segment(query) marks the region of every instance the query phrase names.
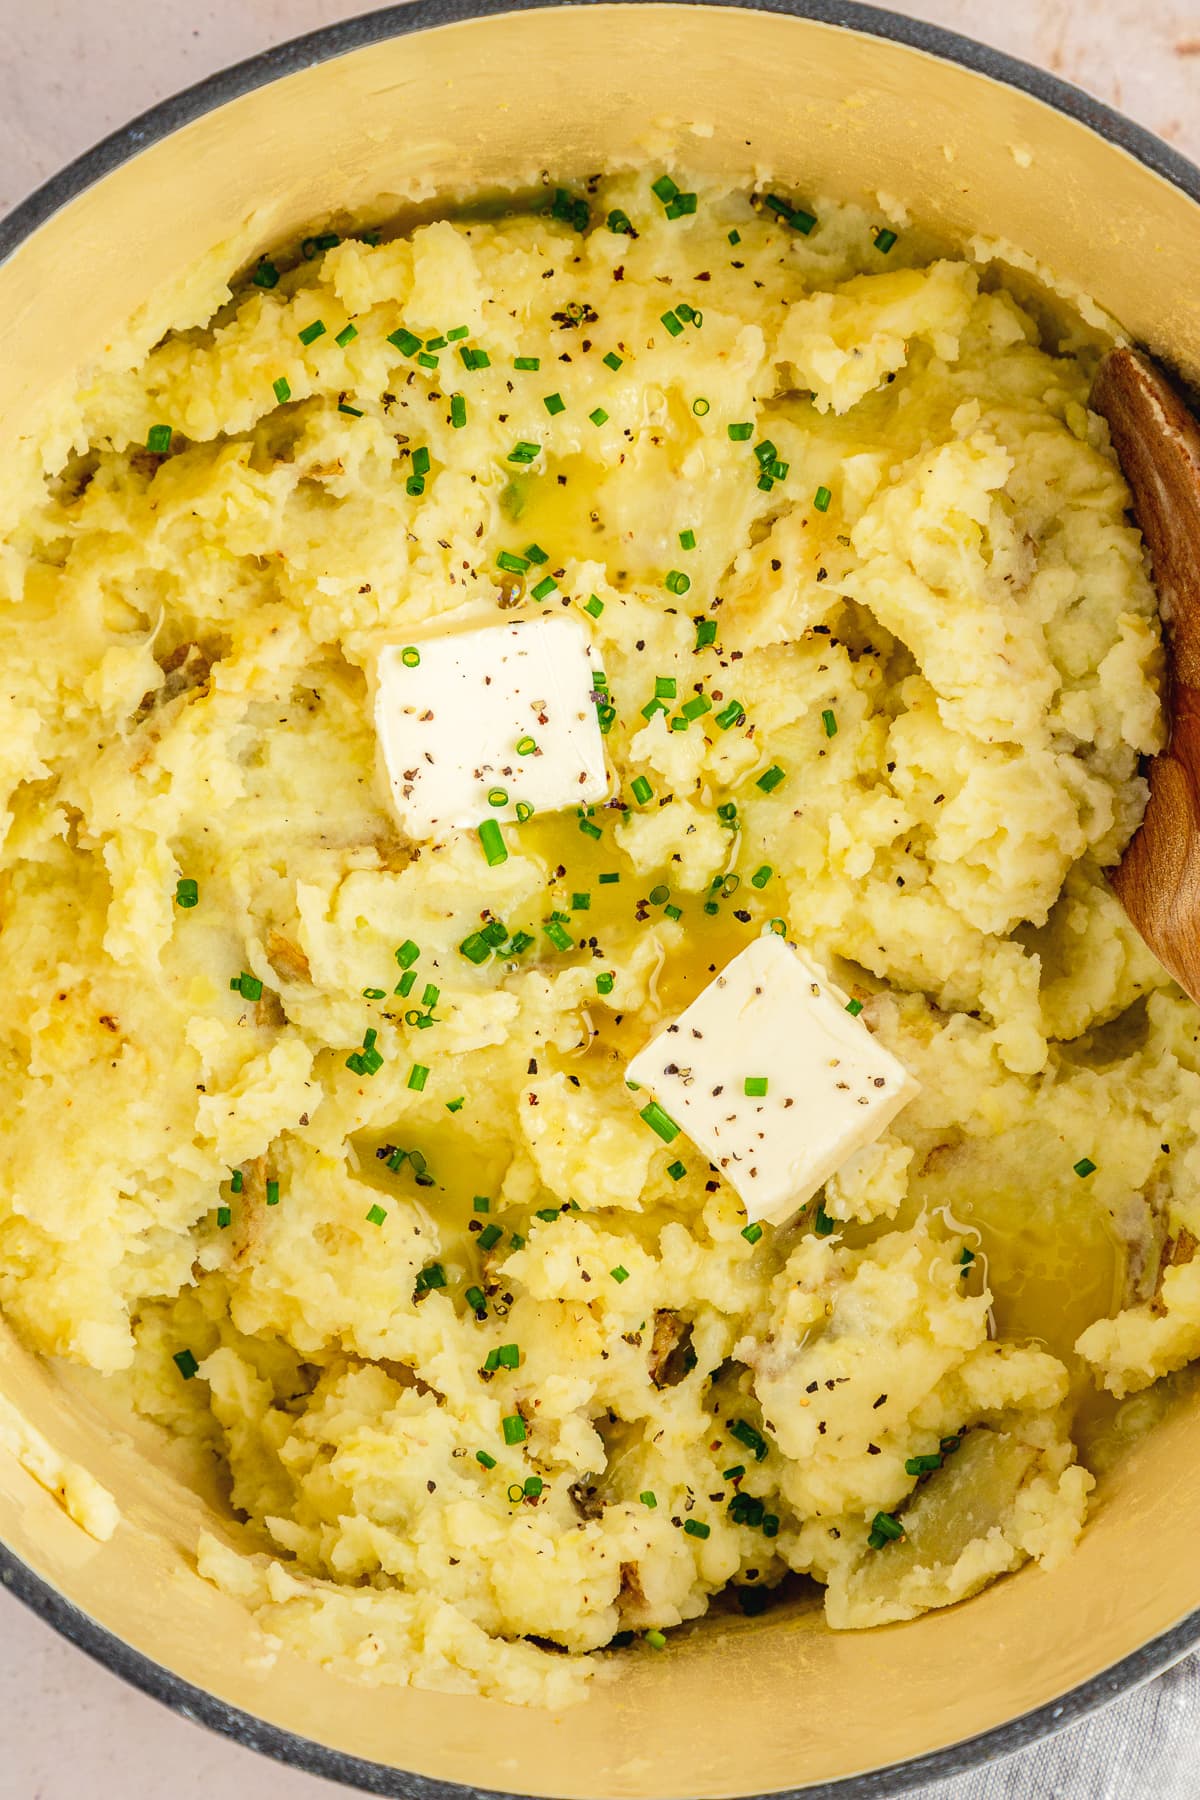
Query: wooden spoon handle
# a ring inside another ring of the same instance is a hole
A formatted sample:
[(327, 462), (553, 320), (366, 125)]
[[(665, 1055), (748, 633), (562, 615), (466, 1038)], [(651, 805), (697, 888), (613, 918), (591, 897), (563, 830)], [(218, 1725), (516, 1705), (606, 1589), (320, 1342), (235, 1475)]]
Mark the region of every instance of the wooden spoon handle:
[(1091, 405), (1107, 419), (1118, 458), (1132, 492), (1134, 513), (1148, 548), (1167, 637), (1168, 671), (1165, 698), (1169, 728), (1168, 747), (1149, 764), (1150, 797), (1143, 822), (1109, 880), (1129, 917), (1160, 961), (1193, 998), (1200, 1000), (1200, 426), (1157, 367), (1138, 352), (1124, 347), (1108, 352), (1098, 368)]

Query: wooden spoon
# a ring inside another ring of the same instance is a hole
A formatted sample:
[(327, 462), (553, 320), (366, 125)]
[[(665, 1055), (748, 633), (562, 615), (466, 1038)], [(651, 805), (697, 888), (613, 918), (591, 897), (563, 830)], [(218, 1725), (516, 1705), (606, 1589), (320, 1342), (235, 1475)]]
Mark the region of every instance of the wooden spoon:
[(1132, 492), (1134, 513), (1148, 548), (1167, 640), (1168, 664), (1165, 700), (1169, 731), (1168, 747), (1149, 762), (1150, 796), (1143, 822), (1109, 879), (1125, 911), (1154, 954), (1191, 997), (1200, 1003), (1200, 427), (1164, 375), (1142, 353), (1123, 346), (1108, 353), (1099, 366), (1090, 405), (1106, 418), (1121, 467)]

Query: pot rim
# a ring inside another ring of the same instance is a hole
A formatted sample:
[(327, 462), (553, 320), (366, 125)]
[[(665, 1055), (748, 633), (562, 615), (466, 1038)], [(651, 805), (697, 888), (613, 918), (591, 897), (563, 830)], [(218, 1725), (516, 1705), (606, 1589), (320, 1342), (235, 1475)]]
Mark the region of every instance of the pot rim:
[[(0, 218), (0, 264), (77, 196), (143, 151), (214, 109), (291, 74), (376, 43), (437, 27), (507, 13), (603, 3), (642, 4), (645, 0), (461, 0), (408, 0), (316, 29), (215, 72), (153, 106), (79, 155)], [(273, 1724), (217, 1698), (144, 1655), (76, 1606), (0, 1542), (0, 1584), (68, 1641), (116, 1675), (180, 1715), (283, 1764), (365, 1792), (398, 1800), (527, 1800), (504, 1790), (474, 1788), (358, 1758)], [(730, 7), (797, 17), (914, 48), (1021, 91), (1071, 118), (1153, 170), (1200, 205), (1200, 168), (1152, 132), (1058, 76), (943, 27), (852, 0), (671, 0), (675, 4)], [(1059, 1698), (958, 1743), (873, 1771), (745, 1800), (885, 1800), (925, 1782), (957, 1776), (1028, 1747), (1153, 1679), (1200, 1645), (1199, 1607), (1174, 1626)]]

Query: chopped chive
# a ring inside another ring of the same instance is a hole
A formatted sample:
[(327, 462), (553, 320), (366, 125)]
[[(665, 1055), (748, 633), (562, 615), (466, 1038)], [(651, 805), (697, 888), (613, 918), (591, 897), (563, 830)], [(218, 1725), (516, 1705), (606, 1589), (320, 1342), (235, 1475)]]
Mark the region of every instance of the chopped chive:
[(565, 402), (558, 392), (544, 397), (544, 405), (548, 413), (553, 416), (565, 411)]
[(420, 1092), (424, 1089), (430, 1071), (427, 1066), (414, 1063), (411, 1068), (407, 1080), (407, 1087), (411, 1090)]
[(431, 464), (428, 446), (420, 446), (413, 450), (411, 459), (413, 472), (417, 475), (423, 476), (429, 473)]
[(412, 939), (407, 939), (394, 953), (395, 962), (404, 970), (408, 970), (418, 959), (421, 953), (420, 948)]
[(230, 1225), (232, 1217), (232, 1209), (227, 1205), (218, 1205), (216, 1217), (218, 1228), (225, 1228)]
[(619, 356), (616, 352), (610, 351), (602, 359), (606, 366), (607, 366), (615, 372), (623, 366), (623, 358)]
[(717, 633), (717, 622), (713, 619), (699, 618), (695, 620), (696, 626), (695, 650), (699, 650), (715, 644)]
[(645, 1631), (645, 1642), (656, 1651), (661, 1651), (665, 1649), (667, 1641), (665, 1634), (656, 1627)]
[(247, 972), (243, 972), (230, 981), (230, 988), (238, 993), (246, 1000), (256, 1002), (262, 998), (263, 986), (262, 981)]
[(768, 1077), (746, 1077), (744, 1083), (744, 1092), (747, 1097), (765, 1097), (768, 1092)]
[(365, 1215), (366, 1221), (378, 1227), (386, 1222), (387, 1215), (385, 1209), (377, 1203), (373, 1203)]
[(673, 338), (678, 336), (684, 331), (684, 326), (674, 310), (670, 310), (661, 315), (661, 322)]
[(609, 415), (606, 410), (601, 407), (597, 407), (592, 411), (588, 415), (590, 422), (599, 427), (608, 421)]
[(708, 1538), (710, 1534), (710, 1526), (693, 1518), (688, 1518), (683, 1525), (685, 1533), (702, 1540)]
[(688, 550), (695, 548), (696, 544), (696, 538), (694, 530), (689, 528), (682, 531), (678, 534), (678, 540), (681, 548)]
[(458, 429), (465, 427), (467, 420), (467, 408), (465, 398), (460, 393), (456, 393), (451, 396), (451, 423), (453, 428)]
[(545, 1222), (556, 1222), (561, 1216), (559, 1208), (556, 1206), (537, 1210), (534, 1216)]
[(729, 1423), (730, 1435), (754, 1452), (755, 1460), (760, 1462), (766, 1459), (769, 1448), (767, 1441), (760, 1432), (747, 1421), (739, 1419)]
[(475, 1457), (478, 1463), (487, 1470), (495, 1469), (496, 1465), (496, 1459), (487, 1452), (483, 1450), (476, 1450)]
[(440, 989), (431, 983), (426, 985), (422, 997), (422, 1005), (427, 1008), (431, 1008), (436, 1005), (440, 995)]
[(418, 497), (425, 492), (425, 477), (413, 474), (406, 479), (406, 492), (413, 497)]
[(508, 461), (516, 464), (525, 465), (531, 464), (540, 453), (542, 448), (540, 444), (522, 440), (517, 442), (507, 456)]
[(612, 993), (615, 983), (615, 973), (611, 971), (603, 971), (595, 977), (595, 985), (598, 993), (602, 995), (608, 995)]
[(507, 805), (509, 798), (507, 790), (499, 786), (488, 789), (487, 798), (488, 804), (494, 808), (501, 808)]
[(767, 769), (756, 781), (755, 785), (765, 793), (771, 793), (785, 780), (785, 774), (781, 767), (776, 764)]
[(590, 891), (578, 891), (573, 893), (571, 902), (572, 910), (590, 910), (591, 898)]
[(193, 878), (180, 878), (177, 882), (175, 896), (176, 904), (183, 909), (191, 909), (197, 905), (199, 900), (199, 890), (197, 881)]
[(535, 810), (531, 803), (521, 800), (516, 800), (514, 808), (516, 819), (519, 824), (525, 823), (532, 817)]
[(199, 1364), (189, 1348), (174, 1354), (172, 1358), (184, 1380), (191, 1380), (198, 1372)]
[(677, 694), (677, 678), (660, 676), (655, 678), (655, 694), (656, 698), (673, 699)]
[(501, 551), (496, 558), (498, 567), (506, 572), (517, 574), (524, 574), (530, 565), (527, 559), (508, 551)]
[(831, 1235), (836, 1227), (836, 1221), (825, 1211), (823, 1203), (819, 1203), (814, 1218), (814, 1228), (817, 1236), (824, 1237)]
[(543, 931), (555, 947), (561, 951), (568, 951), (574, 948), (574, 941), (561, 922), (555, 919), (551, 920), (543, 925)]
[(438, 335), (425, 341), (425, 349), (430, 352), (440, 350), (447, 347), (449, 342), (449, 338), (443, 335)]
[(604, 612), (604, 603), (595, 594), (591, 594), (584, 604), (584, 609), (592, 618), (597, 618)]
[(486, 1252), (495, 1246), (503, 1234), (501, 1228), (494, 1223), (488, 1225), (479, 1236), (480, 1249)]
[(266, 1185), (266, 1205), (270, 1207), (278, 1204), (280, 1191), (278, 1180), (267, 1180)]
[(652, 719), (656, 713), (666, 714), (668, 710), (663, 700), (656, 697), (640, 709), (643, 717), (648, 720)]
[(579, 831), (595, 840), (599, 840), (602, 836), (602, 829), (591, 820), (581, 816), (578, 822)]
[(629, 1272), (623, 1266), (619, 1264), (613, 1268), (609, 1272), (612, 1279), (619, 1284), (622, 1284), (629, 1279)]
[(1081, 1178), (1085, 1178), (1095, 1171), (1097, 1166), (1089, 1157), (1085, 1157), (1073, 1165), (1074, 1172)]
[(460, 346), (459, 355), (464, 365), (468, 370), (476, 371), (490, 367), (490, 358), (487, 352), (481, 348), (472, 348), (465, 346)]
[(904, 1536), (903, 1526), (893, 1514), (880, 1511), (874, 1515), (871, 1530), (868, 1537), (868, 1544), (873, 1548), (881, 1548), (889, 1541), (895, 1541)]
[(738, 442), (748, 441), (753, 436), (753, 422), (735, 422), (727, 426), (728, 436), (731, 441)]
[(417, 978), (416, 971), (411, 969), (402, 975), (394, 990), (395, 995), (407, 998), (411, 992)]
[(773, 464), (777, 454), (776, 446), (769, 440), (763, 440), (754, 448), (754, 455), (762, 467), (769, 467)]
[(712, 702), (708, 695), (699, 693), (684, 703), (680, 710), (684, 718), (689, 721), (693, 721), (712, 710)]
[(273, 289), (277, 284), (280, 277), (278, 269), (270, 259), (262, 258), (257, 266), (251, 279), (254, 284), (264, 289)]
[(619, 872), (611, 871), (599, 873), (598, 878), (599, 885), (610, 885), (619, 883), (621, 878)]
[(631, 783), (631, 792), (634, 799), (637, 803), (643, 805), (649, 802), (653, 795), (653, 790), (649, 781), (643, 776), (636, 776)]
[(678, 193), (667, 205), (665, 209), (667, 219), (673, 220), (686, 215), (695, 214), (697, 210), (698, 198), (694, 192)]
[(473, 1210), (477, 1213), (487, 1214), (490, 1210), (490, 1197), (477, 1195), (473, 1197)]
[(417, 355), (417, 361), (419, 365), (428, 369), (435, 370), (439, 367), (438, 357), (426, 351), (423, 351)]
[(433, 1262), (418, 1272), (416, 1280), (417, 1292), (424, 1292), (445, 1287), (447, 1282), (443, 1266), (438, 1262)]
[(373, 1000), (378, 1000), (386, 997), (384, 989), (370, 987), (362, 990), (362, 997)]
[(664, 584), (668, 591), (677, 595), (682, 595), (690, 589), (691, 579), (686, 573), (676, 570), (671, 570), (666, 576)]
[(445, 336), (448, 343), (458, 341), (468, 336), (470, 332), (470, 327), (466, 325), (461, 325), (446, 331)]
[(642, 1492), (639, 1496), (640, 1503), (649, 1509), (654, 1510), (657, 1506), (657, 1498), (653, 1491), (647, 1490)]
[(670, 720), (670, 730), (674, 732), (678, 732), (687, 730), (689, 721), (680, 715)]
[(352, 323), (348, 323), (335, 337), (335, 342), (338, 347), (345, 348), (359, 335), (357, 329)]
[(640, 1118), (668, 1145), (679, 1135), (681, 1128), (657, 1102), (651, 1101), (639, 1114)]
[(520, 1350), (516, 1343), (499, 1346), (497, 1354), (499, 1365), (504, 1368), (511, 1370), (518, 1369), (520, 1362)]
[(244, 1176), (242, 1170), (238, 1169), (233, 1171), (230, 1180), (231, 1191), (235, 1194), (242, 1193), (244, 1186)]
[(272, 385), (274, 394), (278, 402), (282, 404), (290, 400), (291, 396), (290, 384), (286, 378), (281, 376), (275, 379)]
[(483, 1367), (484, 1372), (489, 1373), (495, 1373), (499, 1367), (498, 1352), (496, 1348), (493, 1348), (487, 1353)]
[(474, 1311), (478, 1313), (486, 1311), (486, 1297), (481, 1289), (476, 1286), (470, 1286), (465, 1291), (464, 1298)]
[(663, 204), (667, 204), (679, 194), (680, 190), (669, 175), (663, 174), (651, 183), (651, 189)]
[(502, 1420), (502, 1426), (504, 1441), (507, 1445), (514, 1446), (526, 1441), (527, 1433), (524, 1418), (519, 1414), (505, 1416)]
[(832, 499), (831, 490), (826, 486), (820, 485), (815, 492), (813, 503), (816, 509), (823, 513), (828, 511)]
[(650, 902), (655, 905), (664, 905), (670, 897), (670, 890), (667, 885), (659, 884), (651, 889), (649, 895)]
[(760, 890), (764, 888), (774, 873), (772, 866), (767, 863), (758, 868), (751, 877), (751, 885)]
[(700, 417), (707, 415), (710, 410), (710, 404), (706, 397), (700, 396), (693, 400), (692, 409), (694, 415)]
[(544, 1486), (542, 1478), (535, 1476), (528, 1476), (524, 1482), (523, 1491), (525, 1497), (535, 1499), (542, 1493)]
[(338, 401), (337, 410), (342, 414), (359, 418), (364, 416), (363, 410), (354, 407), (343, 401)]
[(519, 738), (515, 746), (517, 754), (524, 756), (535, 754), (537, 750), (536, 740), (527, 735)]
[(897, 234), (889, 228), (881, 228), (876, 234), (873, 240), (876, 248), (886, 255), (897, 241)]
[(609, 213), (606, 221), (607, 229), (613, 233), (631, 236), (635, 235), (633, 226), (627, 215), (622, 209), (614, 208)]
[(745, 717), (745, 710), (740, 701), (733, 699), (716, 716), (716, 722), (721, 728), (726, 730), (743, 721)]
[(508, 853), (500, 826), (494, 819), (486, 819), (477, 827), (477, 835), (489, 867), (496, 867), (507, 861)]
[(677, 1182), (685, 1177), (687, 1172), (685, 1164), (682, 1161), (678, 1160), (667, 1167), (667, 1174), (672, 1180)]
[(826, 737), (832, 739), (837, 733), (838, 727), (835, 713), (830, 709), (824, 709), (821, 716)]
[(465, 1096), (460, 1096), (453, 1100), (446, 1102), (446, 1110), (453, 1114), (457, 1113), (461, 1110), (465, 1103)]
[(422, 348), (421, 340), (405, 328), (399, 328), (394, 332), (388, 335), (387, 341), (407, 356), (413, 356)]
[(306, 346), (314, 342), (326, 333), (326, 327), (323, 321), (317, 319), (301, 330), (298, 334), (299, 341)]
[(516, 357), (514, 361), (514, 370), (526, 372), (537, 372), (540, 368), (540, 357)]
[(741, 1229), (740, 1235), (749, 1243), (753, 1245), (761, 1239), (763, 1232), (761, 1224), (754, 1222)]
[(170, 452), (172, 440), (172, 427), (168, 424), (157, 424), (150, 427), (147, 438), (146, 449), (155, 454), (164, 455)]
[(857, 1016), (863, 1011), (863, 1002), (857, 999), (852, 998), (846, 1005), (844, 1009), (853, 1016)]

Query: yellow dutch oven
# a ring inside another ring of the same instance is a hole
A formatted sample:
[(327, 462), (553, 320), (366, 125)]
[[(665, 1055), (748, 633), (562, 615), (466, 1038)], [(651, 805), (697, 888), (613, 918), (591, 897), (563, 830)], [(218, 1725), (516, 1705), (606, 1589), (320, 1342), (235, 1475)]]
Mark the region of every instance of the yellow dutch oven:
[[(539, 0), (419, 0), (324, 30), (244, 63), (163, 104), (71, 165), (0, 225), (0, 442), (17, 455), (55, 394), (120, 343), (136, 313), (143, 341), (181, 313), (197, 261), (212, 254), (229, 267), (333, 217), (430, 214), (441, 204), (642, 161), (666, 141), (684, 147), (689, 166), (747, 183), (763, 169), (810, 192), (898, 198), (916, 220), (962, 242), (976, 234), (1010, 242), (1096, 302), (1186, 378), (1200, 378), (1200, 172), (1157, 139), (1057, 80), (961, 38), (892, 14), (833, 0), (759, 0), (753, 4), (541, 4)], [(197, 1575), (193, 1548), (220, 1497), (188, 1488), (152, 1428), (107, 1412), (103, 1387), (34, 1359), (0, 1329), (0, 1580), (78, 1645), (167, 1704), (281, 1760), (380, 1794), (434, 1799), (474, 1791), (555, 1797), (816, 1795), (861, 1800), (959, 1771), (1028, 1743), (1163, 1669), (1200, 1641), (1200, 1408), (1182, 1402), (1103, 1474), (1081, 1547), (1052, 1574), (1029, 1566), (959, 1607), (880, 1630), (835, 1635), (824, 1626), (815, 1596), (751, 1619), (718, 1614), (672, 1636), (670, 1655), (636, 1657), (565, 1714), (517, 1711), (474, 1697), (361, 1686), (285, 1656), (266, 1667), (247, 1613)], [(87, 1536), (32, 1474), (23, 1419), (53, 1452), (85, 1467), (118, 1499), (122, 1521), (106, 1543)]]

